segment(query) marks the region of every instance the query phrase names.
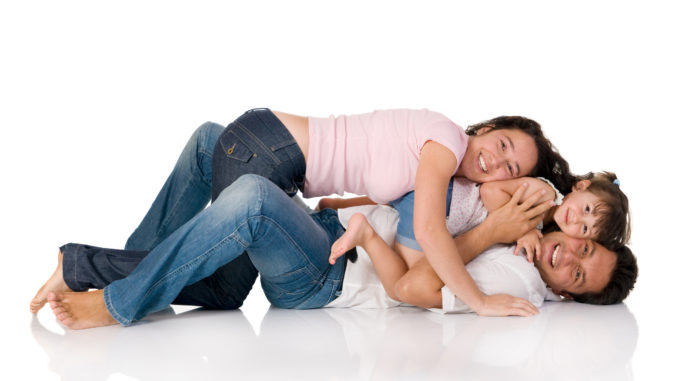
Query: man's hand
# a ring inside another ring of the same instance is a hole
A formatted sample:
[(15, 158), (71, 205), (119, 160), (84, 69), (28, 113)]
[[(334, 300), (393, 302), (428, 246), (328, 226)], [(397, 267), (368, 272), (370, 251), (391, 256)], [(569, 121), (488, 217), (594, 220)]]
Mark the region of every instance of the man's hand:
[(479, 316), (532, 316), (538, 314), (539, 310), (535, 306), (525, 299), (515, 297), (505, 294), (497, 294), (493, 295), (485, 296), (482, 306), (475, 311)]
[(523, 185), (515, 192), (510, 201), (503, 206), (489, 214), (483, 224), (488, 224), (492, 227), (487, 229), (493, 236), (491, 241), (499, 243), (512, 243), (536, 227), (542, 221), (545, 212), (553, 206), (553, 201), (548, 201), (534, 205), (543, 195), (543, 191), (538, 191), (529, 196), (523, 203), (519, 202), (527, 187)]

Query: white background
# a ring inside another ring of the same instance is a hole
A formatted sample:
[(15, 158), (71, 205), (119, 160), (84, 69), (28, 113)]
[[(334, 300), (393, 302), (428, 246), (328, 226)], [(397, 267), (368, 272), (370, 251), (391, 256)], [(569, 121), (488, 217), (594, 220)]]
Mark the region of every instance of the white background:
[[(659, 350), (667, 341), (673, 348), (678, 338), (674, 327), (673, 290), (678, 264), (675, 249), (675, 184), (677, 79), (676, 12), (669, 1), (481, 1), (456, 4), (446, 1), (249, 1), (237, 2), (120, 1), (103, 3), (88, 1), (0, 2), (0, 175), (1, 234), (5, 259), (1, 267), (3, 346), (23, 355), (1, 357), (5, 371), (41, 367), (44, 361), (23, 331), (30, 320), (28, 301), (54, 268), (58, 245), (73, 241), (120, 248), (147, 210), (193, 129), (208, 120), (226, 124), (249, 108), (264, 107), (305, 115), (367, 112), (377, 108), (428, 108), (445, 114), (462, 126), (501, 115), (520, 114), (537, 120), (577, 173), (603, 169), (616, 171), (631, 202), (633, 229), (632, 248), (639, 258), (640, 274), (636, 289), (626, 303), (640, 325), (637, 349), (631, 362), (635, 379), (649, 379), (672, 367), (672, 350)], [(250, 311), (268, 308), (261, 296), (246, 306)]]

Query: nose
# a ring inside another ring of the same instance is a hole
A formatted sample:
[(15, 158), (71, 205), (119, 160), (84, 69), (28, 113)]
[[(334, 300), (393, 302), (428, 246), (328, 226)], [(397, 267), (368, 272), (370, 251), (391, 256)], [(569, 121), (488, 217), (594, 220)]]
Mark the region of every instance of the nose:
[(579, 221), (580, 217), (578, 212), (575, 208), (571, 208), (570, 210), (570, 214), (569, 223), (571, 224), (575, 224), (579, 223)]
[(569, 265), (579, 259), (580, 254), (582, 251), (582, 246), (587, 242), (583, 239), (568, 237), (566, 250), (564, 251), (564, 255), (562, 259), (562, 265)]

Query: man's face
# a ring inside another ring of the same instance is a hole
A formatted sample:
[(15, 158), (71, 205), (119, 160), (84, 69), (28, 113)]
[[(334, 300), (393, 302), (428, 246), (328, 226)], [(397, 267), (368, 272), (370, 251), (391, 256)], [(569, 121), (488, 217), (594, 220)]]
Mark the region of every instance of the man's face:
[(594, 241), (570, 237), (561, 232), (553, 232), (545, 235), (541, 242), (542, 252), (540, 259), (535, 261), (535, 265), (539, 271), (542, 278), (555, 293), (563, 295), (572, 294), (580, 294), (589, 292), (596, 293), (601, 291), (608, 284), (616, 262), (616, 254)]

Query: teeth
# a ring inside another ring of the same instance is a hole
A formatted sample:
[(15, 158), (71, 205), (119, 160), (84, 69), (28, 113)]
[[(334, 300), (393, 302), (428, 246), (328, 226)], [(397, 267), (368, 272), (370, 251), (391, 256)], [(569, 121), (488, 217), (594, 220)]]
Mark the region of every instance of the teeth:
[(552, 257), (551, 263), (554, 268), (557, 261), (557, 257), (560, 249), (560, 245), (557, 245), (554, 250)]
[(487, 173), (487, 168), (484, 160), (482, 156), (483, 155), (479, 155), (479, 163), (482, 170)]

